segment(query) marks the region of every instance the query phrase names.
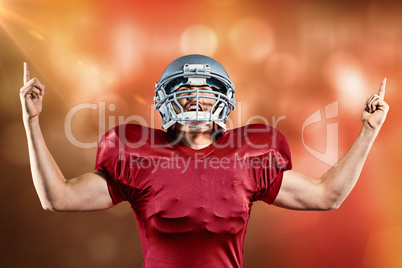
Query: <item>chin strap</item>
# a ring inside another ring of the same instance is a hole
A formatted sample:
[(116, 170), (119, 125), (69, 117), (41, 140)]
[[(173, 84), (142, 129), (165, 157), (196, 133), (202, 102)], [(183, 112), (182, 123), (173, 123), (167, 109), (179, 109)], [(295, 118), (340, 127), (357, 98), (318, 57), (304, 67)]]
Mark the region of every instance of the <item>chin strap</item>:
[(163, 129), (167, 129), (173, 125), (173, 124), (177, 122), (172, 120), (163, 125), (162, 126)]
[(224, 133), (227, 129), (226, 124), (222, 122), (217, 122), (215, 123), (223, 129), (223, 131)]
[[(207, 124), (211, 123), (215, 123), (216, 124), (223, 129), (224, 133), (225, 132), (227, 128), (225, 122), (208, 121), (204, 121), (188, 120), (189, 121), (181, 120), (170, 120), (170, 121), (163, 125), (162, 126), (163, 129), (167, 129), (177, 122), (183, 125), (185, 125), (193, 127), (200, 127)], [(215, 112), (215, 113), (218, 112), (218, 114), (220, 113), (223, 108), (224, 107), (220, 105)], [(194, 112), (189, 112), (192, 113), (196, 113)], [(210, 114), (208, 113), (207, 113), (208, 115)]]

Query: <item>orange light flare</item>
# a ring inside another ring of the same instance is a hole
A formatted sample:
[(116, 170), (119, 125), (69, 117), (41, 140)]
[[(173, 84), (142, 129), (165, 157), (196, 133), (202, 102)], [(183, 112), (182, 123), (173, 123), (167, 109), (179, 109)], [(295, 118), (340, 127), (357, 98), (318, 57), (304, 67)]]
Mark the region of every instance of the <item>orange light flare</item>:
[(37, 22), (33, 17), (29, 16), (24, 16), (23, 13), (13, 10), (17, 9), (17, 6), (11, 6), (11, 2), (3, 1), (0, 4), (0, 25), (7, 33), (9, 38), (10, 38), (15, 42), (13, 43), (26, 54), (29, 54), (31, 46), (36, 48), (35, 43), (36, 42), (32, 42), (32, 37), (37, 40), (41, 41), (45, 40), (45, 36), (36, 22)]
[(218, 40), (217, 36), (213, 30), (205, 25), (201, 24), (196, 24), (189, 27), (182, 33), (180, 42), (183, 54), (194, 54), (199, 53), (197, 54), (213, 55), (218, 45)]
[(329, 57), (323, 70), (324, 76), (329, 84), (335, 89), (340, 101), (340, 105), (344, 106), (349, 111), (358, 114), (362, 112), (362, 105), (356, 105), (359, 104), (364, 104), (365, 98), (369, 96), (371, 87), (368, 84), (363, 74), (364, 72), (359, 60), (354, 55), (343, 52), (339, 52), (333, 54)]
[[(275, 41), (275, 37), (272, 30), (270, 26), (262, 20), (258, 18), (253, 17), (249, 17), (241, 20), (236, 23), (232, 28), (229, 34), (229, 40), (233, 50), (237, 56), (246, 61), (255, 62), (263, 60), (265, 57), (271, 53), (274, 47)], [(253, 29), (252, 31), (249, 29)]]
[(119, 76), (129, 78), (127, 79), (132, 79), (134, 74), (138, 74), (142, 65), (144, 52), (147, 42), (147, 37), (144, 32), (136, 28), (130, 21), (126, 21), (118, 24), (114, 26), (111, 30), (112, 41), (112, 45), (111, 50), (109, 54), (110, 61), (113, 65), (113, 69), (116, 71)]

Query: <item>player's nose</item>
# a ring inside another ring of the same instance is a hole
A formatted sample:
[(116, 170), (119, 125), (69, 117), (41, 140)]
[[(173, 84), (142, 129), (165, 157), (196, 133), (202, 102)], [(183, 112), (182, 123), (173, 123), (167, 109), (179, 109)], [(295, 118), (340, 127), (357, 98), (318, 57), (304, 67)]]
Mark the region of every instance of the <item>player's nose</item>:
[(196, 96), (194, 94), (190, 94), (192, 95), (187, 96), (186, 100), (189, 101), (196, 101)]
[(193, 92), (189, 93), (186, 99), (188, 101), (196, 101), (197, 95), (199, 95), (197, 88), (191, 88), (191, 90), (196, 90)]

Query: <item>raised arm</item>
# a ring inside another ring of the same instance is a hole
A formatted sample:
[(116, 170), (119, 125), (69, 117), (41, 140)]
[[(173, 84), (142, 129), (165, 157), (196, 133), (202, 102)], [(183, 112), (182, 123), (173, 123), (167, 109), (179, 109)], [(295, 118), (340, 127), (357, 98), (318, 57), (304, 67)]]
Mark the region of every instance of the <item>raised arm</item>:
[(42, 110), (42, 103), (45, 91), (45, 86), (36, 78), (30, 78), (29, 67), (27, 63), (24, 63), (24, 76), (23, 80), (24, 84), (20, 91), (20, 98), (22, 106), (23, 120), (27, 137), (31, 170), (34, 185), (43, 208), (47, 210), (58, 211), (89, 211), (105, 209), (114, 206), (108, 191), (107, 183), (102, 173), (94, 172), (85, 174), (69, 180), (66, 180), (52, 156), (47, 147), (39, 125), (39, 115)]
[(355, 185), (359, 177), (366, 159), (373, 143), (386, 117), (389, 107), (384, 100), (385, 93), (386, 79), (384, 78), (381, 83), (378, 94), (373, 94), (367, 101), (361, 117), (363, 125), (360, 132), (353, 144), (344, 156), (319, 179), (315, 179), (294, 171), (285, 171), (281, 188), (274, 203), (275, 205), (291, 209), (308, 210), (326, 210), (335, 209), (339, 207), (349, 194)]

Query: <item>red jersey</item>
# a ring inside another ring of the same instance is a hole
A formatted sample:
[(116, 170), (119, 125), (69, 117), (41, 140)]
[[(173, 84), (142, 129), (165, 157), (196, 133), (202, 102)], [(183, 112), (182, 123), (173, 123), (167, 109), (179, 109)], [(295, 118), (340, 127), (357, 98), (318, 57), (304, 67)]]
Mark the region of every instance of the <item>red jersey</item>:
[(124, 201), (130, 202), (137, 220), (144, 256), (144, 267), (242, 267), (243, 257), (243, 246), (246, 228), (253, 202), (259, 200), (271, 204), (276, 198), (282, 181), (283, 171), (291, 169), (291, 161), (289, 147), (283, 135), (274, 128), (264, 125), (249, 125), (225, 132), (206, 148), (195, 150), (176, 141), (164, 131), (131, 124), (117, 126), (103, 136), (99, 144), (95, 169), (104, 173), (106, 177), (110, 194), (115, 204)]

